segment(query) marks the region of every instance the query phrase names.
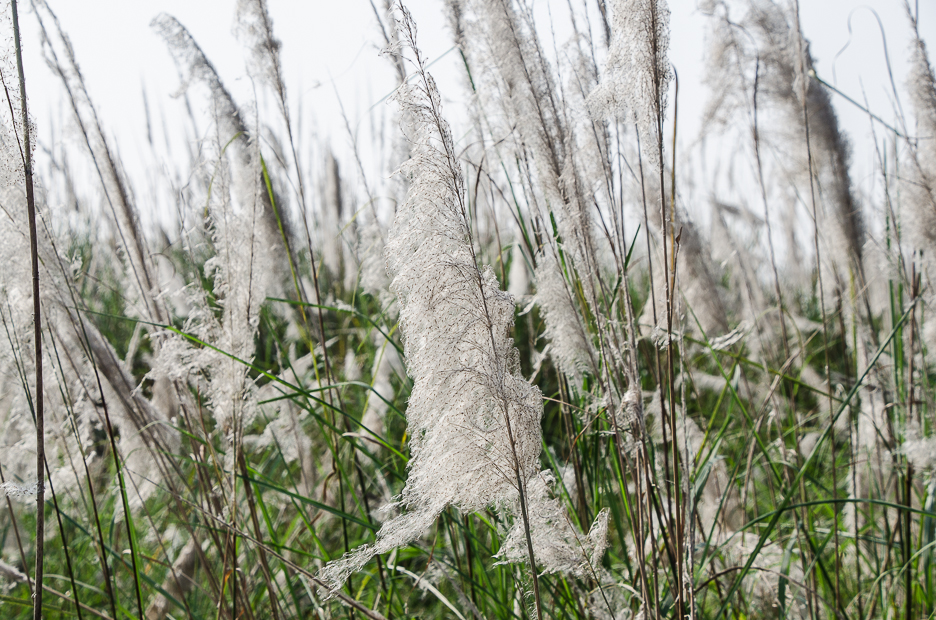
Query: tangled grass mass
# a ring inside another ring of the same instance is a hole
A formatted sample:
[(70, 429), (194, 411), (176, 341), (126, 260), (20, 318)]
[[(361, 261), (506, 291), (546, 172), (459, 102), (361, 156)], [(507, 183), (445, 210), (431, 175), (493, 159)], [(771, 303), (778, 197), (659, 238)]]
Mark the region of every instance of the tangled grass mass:
[[(817, 73), (794, 0), (704, 0), (708, 100), (680, 102), (666, 0), (586, 0), (549, 7), (569, 15), (571, 37), (559, 41), (526, 0), (447, 0), (442, 4), (459, 67), (460, 91), (441, 93), (406, 5), (374, 3), (374, 33), (385, 45), (386, 71), (397, 79), (390, 122), (373, 128), (370, 145), (348, 126), (349, 156), (309, 149), (287, 93), (276, 35), (265, 0), (237, 0), (234, 28), (256, 90), (270, 106), (235, 100), (198, 42), (178, 19), (161, 14), (152, 21), (179, 71), (181, 97), (210, 119), (160, 188), (171, 223), (153, 227), (94, 102), (62, 24), (46, 0), (32, 0), (28, 17), (66, 101), (69, 143), (95, 174), (78, 180), (63, 150), (36, 141), (16, 1), (4, 3), (0, 191), (0, 618), (99, 618), (603, 620), (796, 618), (917, 620), (936, 617), (936, 361), (936, 81), (913, 3), (899, 0), (909, 44), (890, 58), (910, 68), (892, 117), (867, 111), (877, 144), (875, 191), (859, 190), (835, 105), (853, 105)], [(701, 178), (676, 153), (679, 114), (697, 103), (711, 160)]]

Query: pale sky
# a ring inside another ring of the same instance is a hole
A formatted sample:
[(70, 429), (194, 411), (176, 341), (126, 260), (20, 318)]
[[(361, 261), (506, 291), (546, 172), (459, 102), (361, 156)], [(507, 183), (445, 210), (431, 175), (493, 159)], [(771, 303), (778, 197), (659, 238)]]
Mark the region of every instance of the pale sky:
[[(189, 29), (238, 101), (245, 104), (253, 99), (253, 87), (244, 70), (246, 54), (232, 33), (236, 0), (96, 0), (90, 3), (73, 0), (47, 0), (70, 37), (92, 99), (132, 178), (153, 163), (147, 142), (141, 92), (145, 87), (155, 124), (164, 115), (171, 134), (175, 124), (184, 124), (182, 103), (170, 96), (179, 85), (176, 69), (163, 41), (148, 25), (161, 11), (173, 15)], [(267, 0), (276, 35), (281, 41), (285, 76), (294, 117), (302, 119), (305, 144), (329, 143), (343, 160), (348, 156), (349, 139), (339, 112), (339, 96), (355, 129), (366, 125), (370, 107), (385, 115), (392, 111), (382, 100), (394, 87), (394, 74), (387, 60), (378, 56), (380, 36), (370, 3), (366, 0), (317, 1)], [(898, 89), (903, 98), (909, 30), (900, 0), (801, 0), (802, 24), (820, 75), (860, 102), (866, 95), (872, 109), (882, 118), (893, 119), (893, 105), (881, 34), (873, 11), (881, 18)], [(697, 0), (671, 0), (671, 59), (680, 75), (680, 138), (690, 142), (699, 129), (699, 115), (707, 93), (702, 85), (706, 18), (696, 10)], [(70, 118), (62, 101), (62, 90), (41, 59), (35, 17), (21, 0), (28, 90), (32, 114), (43, 142), (73, 140), (66, 129)], [(441, 1), (414, 0), (407, 3), (419, 26), (419, 45), (430, 60), (444, 56), (432, 69), (446, 101), (463, 101), (466, 95), (455, 53), (444, 54), (452, 48)], [(832, 97), (843, 126), (855, 147), (853, 178), (858, 185), (874, 171), (867, 115), (837, 97)], [(532, 0), (538, 20), (555, 19), (556, 37), (561, 40), (568, 9), (565, 1)], [(932, 55), (936, 42), (936, 2), (925, 0), (919, 5), (921, 30)], [(207, 109), (207, 102), (193, 98), (193, 106)]]

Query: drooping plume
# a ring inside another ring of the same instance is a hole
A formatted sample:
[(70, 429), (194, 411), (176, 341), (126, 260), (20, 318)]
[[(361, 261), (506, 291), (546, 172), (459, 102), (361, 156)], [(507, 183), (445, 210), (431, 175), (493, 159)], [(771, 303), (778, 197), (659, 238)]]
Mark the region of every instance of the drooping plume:
[(511, 295), (501, 290), (492, 269), (478, 265), (469, 225), (464, 183), (448, 124), (441, 116), (441, 97), (414, 44), (415, 26), (404, 8), (400, 25), (406, 43), (412, 47), (420, 79), (402, 85), (395, 96), (410, 124), (406, 129), (413, 157), (400, 170), (411, 180), (405, 203), (399, 208), (387, 242), (386, 257), (392, 288), (398, 298), (407, 369), (414, 383), (406, 414), (411, 451), (408, 480), (397, 503), (406, 512), (383, 525), (374, 544), (364, 546), (325, 567), (319, 576), (335, 588), (377, 554), (408, 544), (427, 531), (441, 512), (451, 505), (468, 513), (517, 496), (518, 479), (523, 486), (537, 473), (541, 441), (542, 398), (538, 390), (520, 376), (518, 354), (509, 335), (515, 309)]
[(808, 211), (816, 210), (821, 268), (827, 298), (848, 295), (850, 273), (861, 286), (863, 278), (862, 267), (865, 234), (860, 206), (853, 192), (849, 175), (850, 146), (846, 137), (840, 130), (837, 117), (827, 90), (816, 78), (808, 43), (797, 28), (795, 15), (774, 0), (753, 0), (741, 4), (744, 15), (740, 20), (729, 18), (729, 10), (739, 3), (721, 0), (708, 7), (719, 17), (714, 32), (714, 46), (707, 80), (715, 92), (705, 118), (727, 120), (745, 104), (746, 98), (725, 94), (732, 92), (746, 93), (747, 101), (756, 97), (759, 118), (759, 137), (762, 151), (774, 150), (779, 156), (772, 172), (787, 192), (791, 185)]
[[(63, 31), (56, 15), (44, 1), (36, 4), (45, 55), (49, 64), (64, 86), (77, 128), (92, 159), (104, 196), (108, 214), (114, 225), (119, 249), (126, 266), (126, 282), (130, 311), (149, 320), (163, 323), (168, 321), (166, 310), (158, 301), (158, 282), (133, 193), (117, 155), (109, 142), (88, 91), (69, 39)], [(46, 19), (54, 25), (57, 36), (54, 40), (46, 26)]]
[[(541, 571), (547, 574), (564, 573), (587, 579), (601, 580), (601, 559), (607, 547), (608, 541), (609, 512), (606, 508), (598, 514), (588, 534), (584, 535), (577, 531), (560, 500), (550, 497), (550, 486), (554, 481), (550, 472), (544, 472), (533, 479), (529, 486), (529, 499), (531, 507), (531, 536), (537, 560)], [(503, 542), (498, 557), (507, 562), (525, 562), (527, 552), (523, 528), (513, 527)]]

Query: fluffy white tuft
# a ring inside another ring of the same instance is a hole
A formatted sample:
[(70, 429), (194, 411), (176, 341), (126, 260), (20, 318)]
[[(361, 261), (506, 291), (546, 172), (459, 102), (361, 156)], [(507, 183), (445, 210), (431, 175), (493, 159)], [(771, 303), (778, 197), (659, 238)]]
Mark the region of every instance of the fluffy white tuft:
[(465, 512), (479, 511), (495, 503), (508, 503), (517, 493), (517, 478), (528, 482), (538, 470), (541, 436), (542, 399), (538, 390), (520, 376), (518, 353), (509, 337), (514, 315), (513, 297), (501, 290), (492, 269), (479, 266), (473, 246), (465, 201), (464, 183), (449, 127), (441, 115), (440, 95), (415, 46), (415, 27), (408, 13), (402, 8), (401, 33), (413, 50), (419, 75), (417, 80), (402, 85), (394, 96), (403, 109), (412, 157), (400, 170), (411, 181), (406, 200), (398, 210), (386, 246), (387, 267), (400, 308), (400, 326), (404, 341), (407, 371), (414, 383), (406, 414), (411, 453), (407, 483), (396, 504), (406, 511), (383, 525), (374, 544), (363, 546), (323, 568), (319, 576), (334, 589), (376, 555), (410, 543), (430, 528), (439, 514), (451, 505)]
[(662, 165), (660, 154), (661, 135), (659, 121), (666, 109), (666, 92), (673, 75), (667, 56), (669, 41), (669, 8), (664, 0), (616, 0), (613, 4), (612, 38), (603, 80), (588, 98), (588, 104), (593, 114), (600, 117), (623, 117), (635, 122), (640, 133), (644, 156), (658, 171)]

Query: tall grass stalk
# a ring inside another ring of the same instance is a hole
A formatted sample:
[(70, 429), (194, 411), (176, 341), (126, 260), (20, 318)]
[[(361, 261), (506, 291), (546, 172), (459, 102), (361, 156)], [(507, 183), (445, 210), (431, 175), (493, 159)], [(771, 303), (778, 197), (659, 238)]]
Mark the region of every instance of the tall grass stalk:
[(33, 178), (32, 145), (28, 110), (17, 4), (16, 0), (11, 0), (11, 8), (21, 111), (22, 142), (19, 146), (23, 168), (28, 216), (32, 281), (33, 315), (35, 355), (35, 385), (36, 463), (36, 475), (37, 479), (36, 502), (37, 513), (35, 534), (36, 548), (34, 581), (35, 585), (33, 615), (35, 620), (40, 620), (42, 612), (44, 560), (44, 503), (45, 439), (42, 361), (42, 331), (36, 212)]

